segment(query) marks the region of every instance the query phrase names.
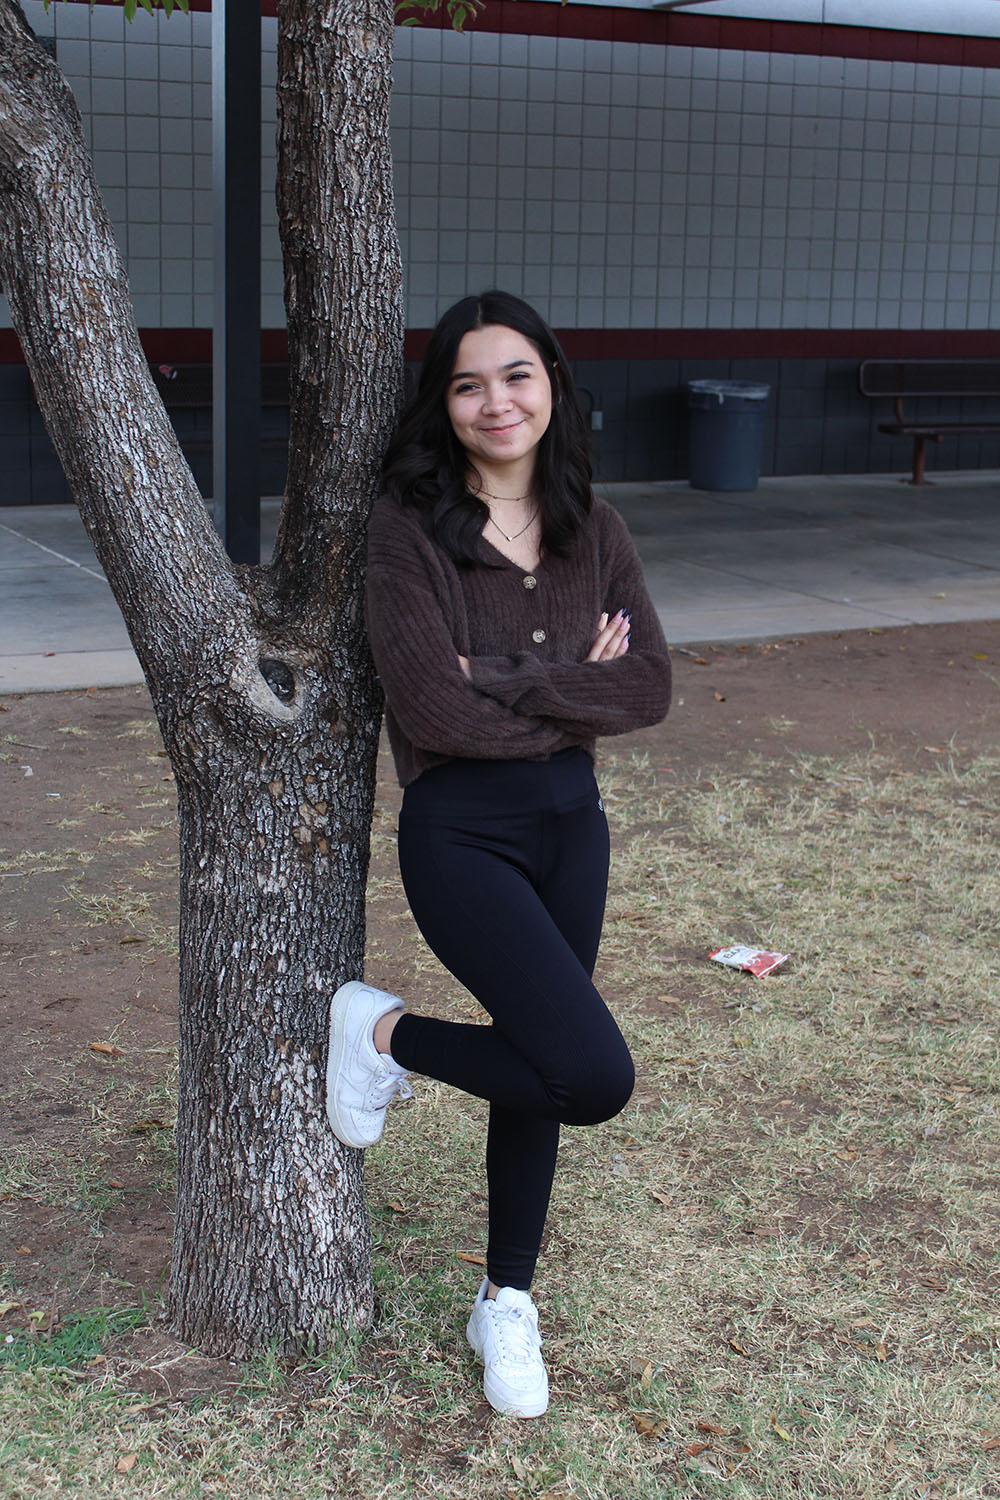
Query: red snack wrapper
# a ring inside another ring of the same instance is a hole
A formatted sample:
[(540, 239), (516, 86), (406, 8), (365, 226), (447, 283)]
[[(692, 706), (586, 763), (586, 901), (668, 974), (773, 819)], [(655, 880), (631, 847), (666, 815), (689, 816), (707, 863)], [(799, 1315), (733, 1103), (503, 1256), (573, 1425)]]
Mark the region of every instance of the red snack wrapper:
[(780, 953), (739, 945), (714, 950), (707, 956), (712, 960), (750, 973), (759, 978), (769, 974), (786, 962), (792, 956), (787, 953)]

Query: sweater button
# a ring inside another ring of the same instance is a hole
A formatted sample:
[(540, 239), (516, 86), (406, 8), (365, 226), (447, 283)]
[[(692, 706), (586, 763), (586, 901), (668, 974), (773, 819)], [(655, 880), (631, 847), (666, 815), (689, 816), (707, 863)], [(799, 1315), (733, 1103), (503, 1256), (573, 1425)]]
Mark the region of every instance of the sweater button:
[(537, 580), (535, 576), (528, 574), (523, 579), (523, 585), (526, 590), (533, 590), (537, 585)]
[(532, 640), (537, 644), (543, 643), (546, 639), (546, 632), (541, 629), (536, 629), (532, 634)]

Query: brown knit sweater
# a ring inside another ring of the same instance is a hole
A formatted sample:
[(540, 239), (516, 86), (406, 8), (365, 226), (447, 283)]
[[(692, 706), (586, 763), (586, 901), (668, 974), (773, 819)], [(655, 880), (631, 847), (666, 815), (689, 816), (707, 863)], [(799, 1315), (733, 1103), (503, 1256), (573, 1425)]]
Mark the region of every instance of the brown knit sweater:
[[(487, 566), (459, 567), (426, 535), (416, 511), (383, 496), (375, 505), (369, 531), (367, 602), (369, 637), (387, 701), (387, 726), (400, 784), (405, 786), (430, 767), (455, 757), (541, 760), (566, 747), (580, 745), (592, 753), (595, 736), (621, 733), (661, 721), (669, 708), (671, 672), (666, 642), (644, 583), (640, 562), (623, 520), (611, 506), (598, 499), (566, 557), (545, 556), (530, 575), (483, 540), (480, 545)], [(621, 607), (632, 612), (629, 653), (611, 662), (586, 662), (603, 611), (612, 616)], [(459, 653), (471, 660), (472, 681), (460, 670)]]

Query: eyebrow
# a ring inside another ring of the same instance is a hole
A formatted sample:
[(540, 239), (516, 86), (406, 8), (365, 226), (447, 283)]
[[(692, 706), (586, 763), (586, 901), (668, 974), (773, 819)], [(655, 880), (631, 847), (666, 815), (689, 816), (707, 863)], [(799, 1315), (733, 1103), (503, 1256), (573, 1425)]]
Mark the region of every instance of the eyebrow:
[[(522, 358), (510, 362), (500, 367), (501, 372), (506, 372), (522, 366), (533, 366), (535, 362), (529, 358)], [(480, 371), (458, 371), (453, 374), (449, 383), (462, 379), (473, 378), (480, 378)]]

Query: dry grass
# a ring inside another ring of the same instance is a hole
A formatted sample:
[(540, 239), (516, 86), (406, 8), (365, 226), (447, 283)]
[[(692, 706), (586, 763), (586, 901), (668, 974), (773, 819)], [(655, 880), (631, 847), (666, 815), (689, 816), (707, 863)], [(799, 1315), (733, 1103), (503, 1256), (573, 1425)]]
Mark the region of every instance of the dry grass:
[[(687, 781), (634, 755), (606, 760), (601, 785), (616, 834), (615, 869), (600, 975), (639, 1061), (639, 1088), (624, 1116), (596, 1130), (567, 1131), (537, 1290), (553, 1384), (551, 1413), (527, 1425), (489, 1415), (462, 1328), (481, 1271), (461, 1258), (483, 1252), (482, 1106), (424, 1081), (368, 1159), (382, 1321), (371, 1338), (306, 1367), (207, 1365), (147, 1327), (109, 1344), (106, 1362), (71, 1370), (35, 1368), (7, 1374), (0, 1434), (0, 1496), (350, 1497), (448, 1496), (452, 1500), (574, 1496), (581, 1500), (684, 1497), (743, 1500), (987, 1500), (1000, 1495), (1000, 1262), (997, 1257), (1000, 993), (995, 929), (1000, 887), (994, 844), (1000, 764), (928, 754), (926, 770), (906, 773), (876, 752), (847, 760), (783, 759)], [(369, 956), (373, 977), (390, 964), (440, 1014), (472, 1014), (469, 998), (438, 969), (413, 929), (388, 865), (377, 863), (370, 893), (386, 935)], [(710, 948), (739, 940), (791, 951), (788, 968), (761, 982), (705, 961)], [(389, 854), (391, 818), (376, 824), (376, 854)], [(35, 1160), (16, 1160), (10, 1181), (41, 1170)]]

